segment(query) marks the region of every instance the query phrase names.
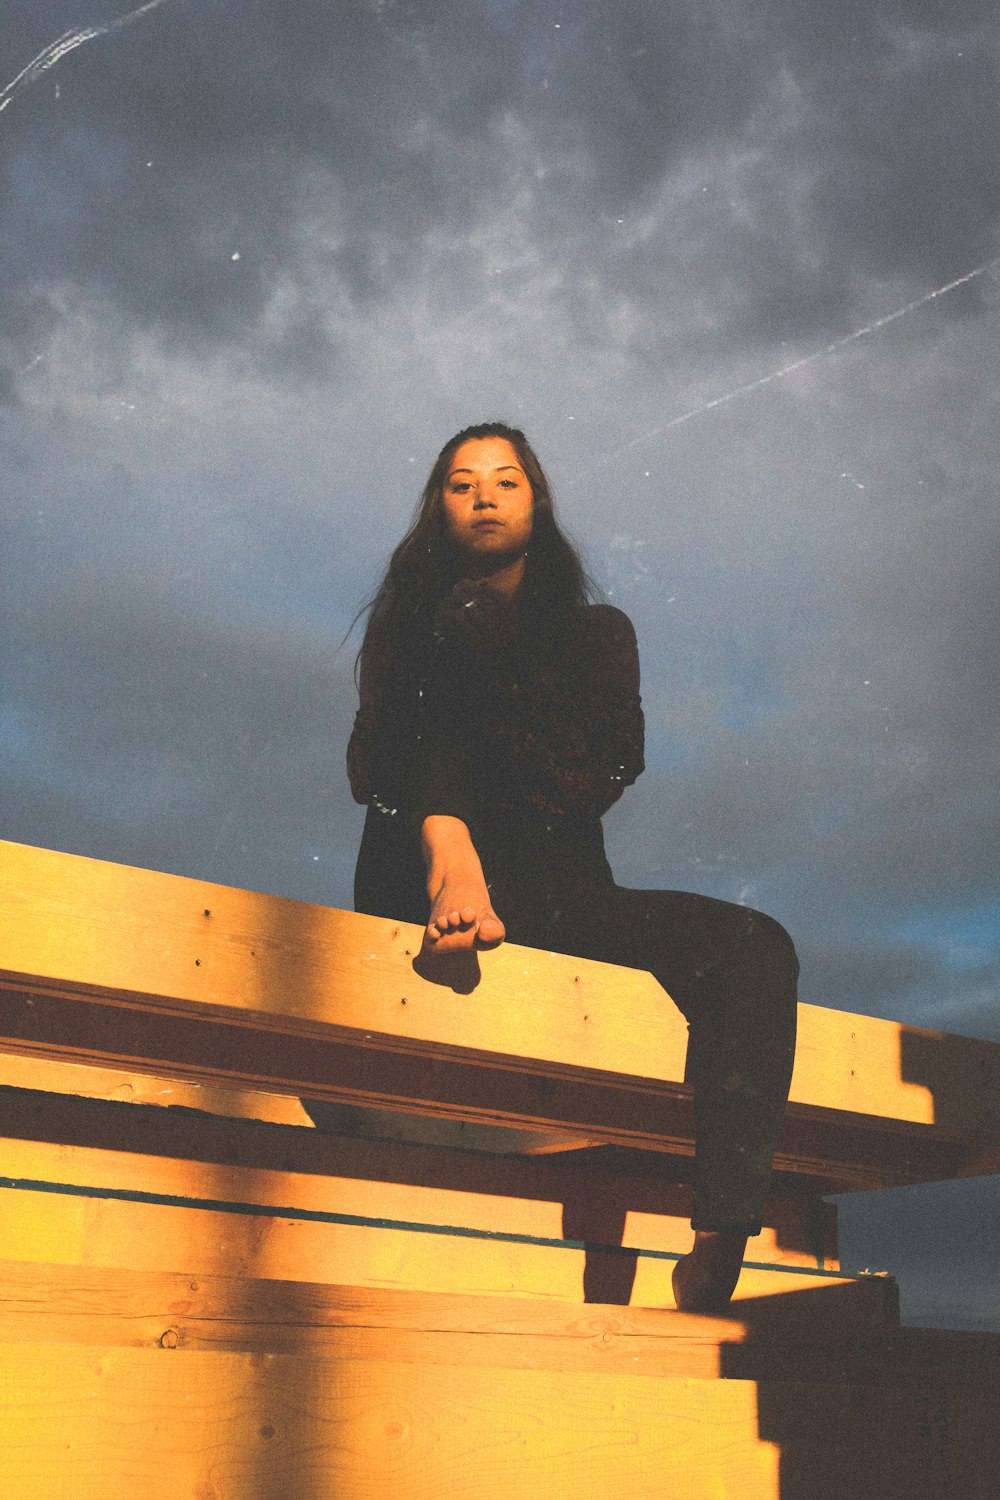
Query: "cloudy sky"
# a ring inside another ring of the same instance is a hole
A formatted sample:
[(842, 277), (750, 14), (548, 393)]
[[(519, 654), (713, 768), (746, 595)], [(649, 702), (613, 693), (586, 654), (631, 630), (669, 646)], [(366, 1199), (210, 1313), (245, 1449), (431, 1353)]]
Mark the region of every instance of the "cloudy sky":
[[(435, 452), (457, 427), (497, 416), (524, 426), (551, 473), (563, 518), (609, 595), (635, 620), (643, 659), (648, 771), (606, 820), (609, 849), (621, 883), (695, 889), (764, 907), (794, 932), (803, 961), (802, 998), (1000, 1041), (997, 811), (1000, 267), (1000, 37), (991, 0), (298, 0), (0, 0), (0, 560), (2, 836), (346, 907), (361, 820), (342, 775), (357, 640), (338, 646), (406, 523)], [(1000, 1227), (996, 1181), (842, 1200), (847, 1258), (898, 1271), (910, 1319), (999, 1327), (995, 1246)]]

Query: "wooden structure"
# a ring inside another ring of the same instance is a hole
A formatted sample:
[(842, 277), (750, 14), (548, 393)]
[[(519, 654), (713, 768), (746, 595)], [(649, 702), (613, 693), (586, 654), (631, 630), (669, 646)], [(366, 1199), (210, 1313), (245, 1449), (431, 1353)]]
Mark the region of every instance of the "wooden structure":
[(11, 844), (0, 847), (0, 1490), (5, 1500), (191, 1496), (198, 1500), (368, 1500), (377, 1496), (596, 1500), (625, 1487), (636, 1499), (845, 1500), (993, 1500), (991, 1452), (1000, 1411), (1000, 1339), (900, 1327), (893, 1281), (840, 1272), (830, 1194), (1000, 1171), (1000, 1047), (802, 1005), (797, 1066), (766, 1219), (726, 1320), (672, 1312), (670, 1269), (688, 1244), (691, 1125), (683, 1020), (650, 975), (508, 945), (466, 963), (421, 964), (415, 927)]

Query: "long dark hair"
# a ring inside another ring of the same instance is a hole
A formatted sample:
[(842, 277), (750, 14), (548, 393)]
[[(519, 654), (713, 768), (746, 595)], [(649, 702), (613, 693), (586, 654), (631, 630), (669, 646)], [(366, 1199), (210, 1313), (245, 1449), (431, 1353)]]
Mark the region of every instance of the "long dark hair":
[(417, 506), (409, 530), (393, 552), (384, 577), (362, 614), (367, 614), (366, 629), (356, 663), (361, 665), (363, 680), (370, 673), (379, 680), (389, 659), (427, 633), (435, 608), (461, 575), (459, 560), (445, 530), (442, 496), (444, 483), (457, 449), (468, 440), (500, 437), (510, 443), (529, 482), (533, 497), (532, 532), (519, 600), (525, 634), (541, 652), (557, 649), (575, 611), (590, 601), (603, 597), (585, 569), (578, 551), (559, 526), (555, 514), (551, 488), (539, 460), (523, 432), (500, 421), (467, 426), (444, 445), (431, 470)]

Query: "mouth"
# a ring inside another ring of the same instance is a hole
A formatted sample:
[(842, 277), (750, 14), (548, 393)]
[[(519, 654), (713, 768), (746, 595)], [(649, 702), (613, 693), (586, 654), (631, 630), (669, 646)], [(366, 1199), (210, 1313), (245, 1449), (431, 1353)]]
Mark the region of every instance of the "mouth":
[(489, 530), (498, 529), (502, 527), (504, 523), (495, 519), (484, 519), (473, 523), (473, 529), (478, 530)]

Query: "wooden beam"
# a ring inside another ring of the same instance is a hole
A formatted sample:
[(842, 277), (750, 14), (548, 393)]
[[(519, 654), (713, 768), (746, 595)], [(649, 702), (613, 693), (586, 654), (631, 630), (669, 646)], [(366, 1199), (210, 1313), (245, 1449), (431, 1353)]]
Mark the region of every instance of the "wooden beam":
[(995, 1435), (1000, 1398), (949, 1389), (934, 1381), (916, 1389), (806, 1382), (674, 1378), (601, 1372), (461, 1366), (372, 1359), (88, 1346), (0, 1344), (0, 1394), (4, 1404), (5, 1440), (0, 1453), (0, 1492), (14, 1500), (55, 1493), (91, 1500), (141, 1493), (150, 1500), (174, 1500), (178, 1494), (229, 1500), (239, 1497), (366, 1500), (394, 1493), (412, 1500), (481, 1500), (484, 1495), (523, 1496), (527, 1500), (600, 1500), (621, 1491), (638, 1500), (661, 1500), (665, 1492), (697, 1500), (735, 1494), (749, 1500), (836, 1495), (844, 1500), (995, 1499)]
[[(636, 1153), (631, 1163), (602, 1169), (600, 1155), (517, 1158), (330, 1135), (323, 1129), (267, 1123), (197, 1111), (85, 1099), (30, 1090), (0, 1089), (0, 1162), (5, 1175), (103, 1187), (331, 1209), (375, 1217), (448, 1223), (682, 1252), (690, 1246), (690, 1187), (674, 1180), (671, 1159), (657, 1153)], [(765, 1208), (763, 1234), (752, 1243), (749, 1259), (833, 1269), (837, 1264), (835, 1208), (804, 1193), (782, 1193), (778, 1182)]]
[[(686, 1030), (682, 1019), (650, 975), (507, 944), (468, 967), (446, 964), (432, 975), (414, 969), (419, 930), (401, 924), (7, 843), (0, 851), (0, 1045), (21, 1053), (172, 1075), (192, 1083), (249, 1088), (499, 1125), (682, 1155), (690, 1153), (693, 1130), (688, 1089), (683, 1083)], [(857, 1187), (1000, 1171), (1000, 1047), (801, 1005), (799, 1051), (791, 1104), (777, 1159), (778, 1168), (822, 1181), (829, 1164)]]
[[(483, 1500), (484, 1495), (523, 1496), (525, 1500), (597, 1500), (624, 1488), (637, 1500), (662, 1500), (664, 1464), (681, 1483), (686, 1500), (738, 1494), (750, 1500), (778, 1500), (778, 1451), (756, 1436), (756, 1390), (745, 1382), (628, 1380), (616, 1375), (466, 1368), (458, 1381), (455, 1368), (258, 1354), (0, 1344), (0, 1384), (5, 1440), (0, 1453), (0, 1492), (14, 1500), (59, 1493), (81, 1500), (106, 1500), (140, 1493), (148, 1500), (176, 1500), (177, 1495), (226, 1500), (293, 1498), (297, 1500), (376, 1500), (390, 1494), (413, 1500)], [(911, 1492), (906, 1500), (924, 1500), (924, 1491)], [(903, 1492), (878, 1491), (890, 1500)]]
[[(52, 1263), (166, 1272), (181, 1268), (195, 1278), (224, 1275), (440, 1292), (478, 1292), (579, 1304), (596, 1301), (664, 1308), (672, 1306), (671, 1271), (681, 1250), (617, 1249), (560, 1236), (559, 1205), (466, 1203), (448, 1220), (355, 1214), (338, 1207), (312, 1207), (327, 1188), (320, 1182), (304, 1204), (238, 1199), (241, 1175), (223, 1172), (197, 1192), (174, 1196), (153, 1192), (18, 1176), (0, 1188), (0, 1258), (28, 1263)], [(789, 1293), (815, 1306), (817, 1317), (851, 1318), (860, 1297), (863, 1310), (872, 1281), (791, 1262), (744, 1265), (735, 1296), (755, 1302)], [(639, 1243), (676, 1232), (690, 1245), (688, 1225), (641, 1224)], [(358, 1196), (360, 1185), (347, 1183), (346, 1202)], [(499, 1231), (482, 1222), (491, 1218), (512, 1226)], [(463, 1216), (480, 1220), (471, 1230), (462, 1227)]]
[(910, 1386), (934, 1379), (946, 1387), (995, 1394), (1000, 1387), (1000, 1336), (880, 1326), (875, 1315), (848, 1328), (806, 1319), (793, 1294), (769, 1298), (765, 1307), (734, 1306), (726, 1319), (618, 1306), (569, 1307), (549, 1302), (260, 1280), (22, 1264), (0, 1261), (0, 1316), (7, 1341), (226, 1352), (252, 1351), (417, 1363), (567, 1370), (707, 1379), (804, 1379), (830, 1383)]

